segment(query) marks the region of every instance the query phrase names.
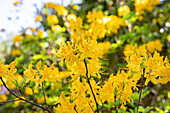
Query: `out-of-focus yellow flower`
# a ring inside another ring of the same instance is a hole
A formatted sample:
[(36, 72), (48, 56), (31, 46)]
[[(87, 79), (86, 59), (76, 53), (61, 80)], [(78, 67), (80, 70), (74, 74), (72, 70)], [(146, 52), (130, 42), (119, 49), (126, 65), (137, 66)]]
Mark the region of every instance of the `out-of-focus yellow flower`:
[(37, 99), (37, 103), (41, 104), (42, 103), (44, 102), (44, 97), (38, 97)]
[(74, 14), (68, 14), (67, 17), (67, 21), (76, 21), (77, 20), (77, 16)]
[(14, 45), (16, 45), (16, 43), (22, 41), (23, 37), (22, 35), (16, 35), (13, 40)]
[(146, 9), (148, 11), (152, 11), (153, 9), (154, 4), (155, 5), (158, 5), (160, 3), (159, 0), (135, 0), (135, 5), (134, 3), (136, 12), (141, 13), (143, 13)]
[(167, 39), (170, 43), (170, 35), (169, 36), (168, 34)]
[(43, 34), (44, 34), (45, 31), (38, 30), (37, 32), (37, 36), (42, 37), (40, 38), (44, 38)]
[(130, 8), (126, 5), (122, 6), (118, 8), (118, 13), (119, 17), (124, 15), (125, 14), (131, 13), (130, 12)]
[(29, 88), (25, 88), (25, 94), (28, 95), (32, 95), (33, 93), (32, 89), (28, 87)]
[(8, 99), (6, 95), (5, 94), (1, 94), (0, 97), (0, 103), (2, 101), (6, 101)]
[(36, 30), (35, 28), (29, 28), (31, 27), (27, 28), (28, 29), (29, 29), (33, 32), (37, 31)]
[(22, 3), (18, 0), (15, 2), (14, 3), (15, 7), (17, 4), (21, 4)]
[(147, 48), (150, 53), (153, 53), (156, 49), (158, 51), (162, 51), (162, 45), (160, 41), (158, 40), (154, 41), (149, 41), (147, 44)]
[(34, 111), (34, 113), (40, 113), (38, 111)]
[(160, 41), (159, 40), (155, 40), (154, 44), (155, 42), (155, 49), (160, 52), (161, 50), (162, 52), (162, 45)]
[(52, 25), (51, 28), (53, 32), (60, 32), (61, 30), (61, 26), (59, 25)]
[(75, 10), (79, 9), (78, 8), (78, 5), (74, 5), (73, 8)]
[(12, 51), (12, 56), (15, 56), (20, 55), (20, 50), (19, 49), (15, 49), (13, 50)]
[(36, 21), (42, 21), (42, 16), (39, 15), (36, 17)]
[(139, 16), (139, 19), (140, 21), (143, 20), (143, 16)]
[(34, 89), (34, 93), (39, 93), (39, 91), (36, 87), (36, 89)]
[(57, 24), (59, 21), (56, 15), (51, 15), (47, 17), (47, 22), (50, 24)]
[(168, 95), (167, 95), (169, 99), (170, 97), (170, 91), (168, 91)]

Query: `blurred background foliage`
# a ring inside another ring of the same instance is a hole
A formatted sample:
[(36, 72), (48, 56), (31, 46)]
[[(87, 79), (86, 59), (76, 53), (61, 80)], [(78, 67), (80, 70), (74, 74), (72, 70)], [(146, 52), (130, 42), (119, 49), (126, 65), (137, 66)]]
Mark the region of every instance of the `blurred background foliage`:
[[(127, 43), (128, 44), (136, 44), (139, 46), (148, 42), (151, 41), (159, 40), (163, 46), (162, 48), (161, 55), (166, 56), (170, 59), (170, 5), (169, 0), (167, 0), (155, 6), (153, 6), (153, 10), (149, 11), (146, 10), (142, 13), (137, 13), (135, 10), (135, 0), (82, 0), (82, 4), (71, 4), (66, 7), (68, 14), (75, 14), (83, 19), (83, 25), (88, 27), (89, 25), (86, 18), (89, 11), (102, 11), (104, 15), (115, 15), (123, 20), (127, 24), (118, 27), (117, 31), (110, 31), (109, 29), (103, 39), (98, 39), (98, 42), (103, 42), (108, 41), (111, 43), (111, 47), (110, 52), (106, 54), (104, 59), (101, 59), (103, 67), (104, 73), (102, 73), (104, 79), (108, 77), (112, 73), (116, 73), (119, 69), (124, 68), (126, 63), (123, 58), (123, 51)], [(50, 65), (53, 61), (56, 67), (57, 65), (60, 70), (65, 70), (66, 66), (62, 67), (58, 65), (59, 62), (56, 56), (56, 53), (60, 46), (61, 41), (65, 42), (70, 40), (70, 35), (65, 18), (57, 13), (54, 9), (48, 7), (46, 7), (45, 3), (41, 10), (37, 10), (37, 16), (35, 21), (41, 25), (36, 28), (32, 28), (22, 29), (21, 34), (13, 37), (9, 40), (0, 44), (0, 58), (4, 60), (6, 65), (15, 60), (19, 61), (17, 65), (18, 73), (22, 76), (24, 70), (22, 66), (28, 67), (30, 61), (33, 61), (33, 64), (37, 63), (40, 59), (45, 64)], [(162, 113), (170, 109), (170, 84), (162, 85), (159, 84), (155, 85), (149, 82), (148, 88), (145, 88), (142, 93), (142, 106), (139, 107), (140, 112), (144, 112), (145, 113), (153, 111)], [(68, 90), (67, 78), (62, 81), (56, 84), (46, 82), (45, 85), (46, 93), (49, 98), (47, 101), (52, 105), (58, 100), (60, 93), (64, 90)], [(18, 103), (7, 103), (0, 106), (0, 112), (2, 111), (7, 113), (30, 112), (39, 113), (43, 112), (40, 108), (34, 107), (27, 103)], [(134, 109), (136, 104), (139, 97), (139, 93), (135, 93), (131, 97), (135, 99), (128, 104), (128, 112), (135, 113)], [(51, 24), (49, 23), (47, 19), (49, 15), (56, 15), (58, 20), (56, 28), (52, 28)], [(118, 11), (119, 7), (123, 6), (126, 5), (130, 8), (130, 12), (126, 14), (119, 17)], [(36, 92), (34, 92), (37, 99), (37, 102), (43, 104), (44, 101), (41, 88), (38, 88)], [(28, 99), (33, 99), (32, 95), (33, 91), (26, 87), (27, 86), (20, 88), (21, 92), (25, 93)], [(33, 83), (29, 83), (30, 87), (34, 87)], [(13, 41), (12, 46), (9, 46), (9, 42)], [(8, 98), (15, 98), (11, 95), (8, 95)], [(112, 105), (104, 106), (109, 109), (109, 107)], [(3, 94), (1, 92), (1, 99)], [(1, 91), (3, 88), (1, 85)], [(149, 45), (152, 46), (157, 46), (155, 45)], [(14, 88), (13, 90), (17, 92)]]

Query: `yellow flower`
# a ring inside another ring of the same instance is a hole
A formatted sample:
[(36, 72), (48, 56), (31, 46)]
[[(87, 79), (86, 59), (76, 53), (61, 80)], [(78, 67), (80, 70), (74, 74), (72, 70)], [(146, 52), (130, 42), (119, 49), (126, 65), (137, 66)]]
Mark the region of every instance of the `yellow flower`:
[(150, 53), (153, 53), (155, 50), (160, 51), (162, 50), (162, 45), (159, 40), (155, 40), (157, 41), (149, 41), (147, 44), (147, 48)]
[(56, 15), (51, 15), (47, 17), (47, 22), (50, 24), (57, 24), (59, 21)]
[(44, 101), (44, 97), (38, 97), (37, 99), (37, 103), (42, 104)]
[(61, 30), (61, 26), (59, 25), (52, 25), (51, 28), (53, 32), (60, 32)]
[(17, 44), (15, 43), (22, 41), (23, 37), (22, 35), (18, 35), (14, 37), (13, 42), (15, 46)]
[(39, 15), (36, 17), (36, 21), (42, 21), (42, 16)]
[(168, 34), (167, 39), (170, 43), (170, 35), (169, 36)]
[(12, 54), (11, 52), (12, 56), (14, 56), (20, 55), (20, 50), (19, 49), (16, 49), (12, 50)]
[(8, 98), (5, 94), (1, 94), (0, 97), (0, 103), (2, 101), (6, 101)]
[(33, 32), (37, 31), (36, 30), (35, 28), (27, 28), (29, 29)]
[(20, 4), (22, 3), (18, 0), (15, 2), (14, 3), (15, 6), (19, 4)]
[(38, 30), (37, 32), (37, 36), (43, 38), (44, 38), (43, 33), (44, 35), (45, 31)]
[(170, 91), (168, 91), (168, 98), (170, 98)]
[(74, 5), (73, 8), (75, 10), (79, 9), (78, 8), (78, 5)]
[(131, 13), (130, 12), (130, 8), (126, 5), (122, 6), (118, 8), (118, 13), (119, 17), (124, 15), (125, 14)]
[(155, 42), (155, 49), (160, 52), (161, 50), (162, 52), (162, 45), (160, 41), (159, 40), (155, 40), (154, 44)]
[(145, 74), (145, 78), (147, 78), (145, 82), (145, 85), (148, 85), (149, 80), (150, 81), (154, 84), (157, 84), (157, 80), (155, 79), (155, 75), (153, 75), (149, 73), (147, 74)]
[(67, 21), (76, 21), (77, 20), (77, 16), (74, 14), (68, 14), (67, 17)]
[(28, 95), (32, 95), (33, 93), (32, 89), (30, 88), (25, 88), (25, 94)]
[(27, 70), (24, 66), (25, 70), (26, 69), (24, 72), (24, 77), (25, 75), (28, 79), (29, 80), (33, 80), (36, 75), (38, 74), (37, 70), (35, 70), (31, 67), (33, 67), (32, 62), (32, 60)]

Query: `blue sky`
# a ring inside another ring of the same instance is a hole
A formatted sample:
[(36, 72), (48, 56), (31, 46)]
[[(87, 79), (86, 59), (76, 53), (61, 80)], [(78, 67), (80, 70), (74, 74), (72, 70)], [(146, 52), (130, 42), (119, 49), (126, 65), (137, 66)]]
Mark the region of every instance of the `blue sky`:
[[(18, 34), (19, 34), (19, 31), (21, 31), (21, 27), (27, 28), (28, 27), (36, 27), (35, 19), (36, 15), (36, 11), (35, 4), (40, 9), (43, 5), (43, 3), (53, 2), (54, 3), (61, 4), (62, 2), (62, 0), (22, 0), (22, 4), (17, 6), (14, 6), (13, 3), (17, 0), (0, 0), (0, 30), (2, 29), (5, 29), (5, 32), (2, 32), (0, 31), (0, 42), (1, 42)], [(71, 0), (63, 0), (64, 6), (66, 6), (70, 4), (71, 2)], [(76, 4), (81, 3), (82, 0), (73, 0), (73, 3)]]

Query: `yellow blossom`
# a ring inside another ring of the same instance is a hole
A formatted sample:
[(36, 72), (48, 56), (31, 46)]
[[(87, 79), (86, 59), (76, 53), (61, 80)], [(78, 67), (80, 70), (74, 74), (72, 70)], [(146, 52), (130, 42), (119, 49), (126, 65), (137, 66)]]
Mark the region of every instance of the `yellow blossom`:
[(79, 9), (78, 8), (78, 5), (74, 5), (73, 8), (75, 10)]
[(26, 88), (25, 89), (25, 94), (28, 95), (32, 95), (33, 93), (32, 89), (28, 87)]
[(130, 8), (126, 5), (122, 6), (118, 8), (118, 13), (119, 17), (124, 16), (122, 15), (126, 14), (130, 13)]
[(5, 101), (9, 98), (4, 94), (0, 94), (0, 103), (1, 101)]
[(20, 55), (20, 50), (19, 49), (16, 49), (12, 50), (12, 54), (11, 52), (12, 56), (14, 56)]
[(61, 30), (61, 26), (59, 25), (51, 25), (51, 28), (53, 32), (55, 32), (59, 33)]
[(37, 36), (43, 38), (44, 38), (44, 35), (45, 31), (38, 30), (37, 32)]
[(57, 24), (59, 21), (56, 15), (51, 15), (47, 17), (47, 22), (50, 24)]
[(22, 41), (23, 37), (22, 35), (16, 35), (13, 40), (14, 45), (16, 45), (16, 43)]
[(42, 16), (38, 15), (38, 17), (37, 15), (35, 20), (38, 21), (42, 21)]
[(15, 2), (14, 3), (15, 6), (22, 3), (21, 2), (21, 1), (18, 0)]

